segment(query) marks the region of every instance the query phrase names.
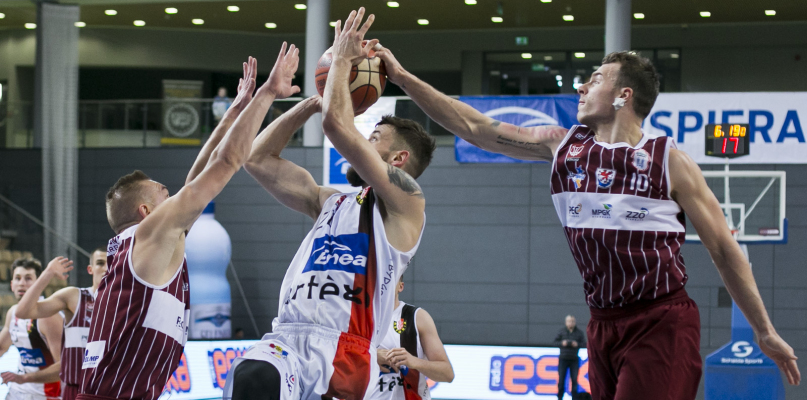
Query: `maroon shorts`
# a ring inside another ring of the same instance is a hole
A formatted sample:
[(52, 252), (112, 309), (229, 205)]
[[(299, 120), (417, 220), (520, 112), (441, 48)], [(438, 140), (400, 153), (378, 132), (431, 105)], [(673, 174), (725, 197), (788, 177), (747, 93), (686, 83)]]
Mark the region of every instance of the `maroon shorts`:
[(80, 386), (78, 385), (65, 384), (62, 388), (62, 400), (76, 400), (80, 390)]
[(683, 289), (649, 304), (633, 305), (619, 309), (591, 309), (591, 319), (587, 328), (589, 364), (589, 379), (593, 398), (599, 400), (612, 400), (647, 399), (662, 400), (695, 399), (702, 372), (702, 360), (699, 352), (700, 338), (700, 320), (697, 306)]

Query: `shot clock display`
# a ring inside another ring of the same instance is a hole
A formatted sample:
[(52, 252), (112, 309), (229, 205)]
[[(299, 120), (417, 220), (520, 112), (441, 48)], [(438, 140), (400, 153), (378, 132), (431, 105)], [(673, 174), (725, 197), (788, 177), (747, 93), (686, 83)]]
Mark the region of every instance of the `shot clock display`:
[(748, 130), (749, 124), (707, 124), (705, 134), (705, 153), (707, 156), (731, 158), (749, 155), (750, 145)]

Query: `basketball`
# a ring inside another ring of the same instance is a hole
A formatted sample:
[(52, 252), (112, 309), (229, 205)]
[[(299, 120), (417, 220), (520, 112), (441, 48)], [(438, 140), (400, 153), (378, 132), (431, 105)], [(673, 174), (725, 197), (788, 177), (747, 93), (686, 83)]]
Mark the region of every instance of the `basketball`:
[[(363, 113), (378, 100), (384, 90), (386, 82), (386, 73), (383, 61), (379, 58), (374, 56), (374, 51), (371, 50), (370, 56), (359, 64), (352, 67), (350, 77), (350, 88), (354, 111), (354, 115), (359, 115)], [(329, 70), (332, 62), (332, 50), (330, 47), (321, 57), (318, 62), (315, 72), (315, 80), (318, 93), (323, 96)]]

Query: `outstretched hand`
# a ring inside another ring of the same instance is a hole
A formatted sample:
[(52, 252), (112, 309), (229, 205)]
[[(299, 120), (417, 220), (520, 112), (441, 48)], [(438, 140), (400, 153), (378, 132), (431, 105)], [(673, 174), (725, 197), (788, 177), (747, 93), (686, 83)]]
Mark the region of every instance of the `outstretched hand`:
[(768, 335), (760, 336), (758, 341), (761, 351), (774, 361), (779, 368), (786, 377), (790, 385), (799, 385), (800, 381), (800, 373), (797, 364), (797, 358), (793, 350), (777, 333)]
[(358, 11), (351, 11), (343, 26), (341, 26), (341, 20), (337, 21), (335, 27), (335, 35), (332, 50), (332, 54), (333, 60), (344, 59), (350, 61), (352, 65), (357, 65), (363, 60), (367, 58), (374, 46), (379, 42), (376, 38), (368, 41), (364, 41), (364, 37), (375, 19), (374, 15), (371, 13), (360, 29), (359, 27), (365, 13), (364, 7), (360, 7)]
[(297, 70), (299, 62), (299, 49), (293, 44), (287, 48), (287, 43), (283, 42), (282, 46), (275, 64), (266, 83), (258, 90), (272, 95), (277, 99), (282, 99), (300, 92), (300, 87), (296, 85), (292, 85), (292, 81)]
[(254, 57), (249, 57), (248, 62), (243, 63), (243, 77), (239, 79), (237, 95), (228, 109), (228, 111), (239, 113), (244, 110), (252, 99), (256, 85), (257, 67), (257, 61)]
[(54, 276), (57, 276), (62, 279), (67, 279), (69, 271), (73, 270), (73, 262), (65, 257), (60, 256), (53, 259), (47, 266), (45, 271)]
[(380, 58), (384, 63), (388, 80), (396, 85), (401, 86), (403, 82), (402, 82), (405, 71), (401, 64), (395, 57), (390, 50), (384, 47), (379, 43), (374, 46), (375, 56)]

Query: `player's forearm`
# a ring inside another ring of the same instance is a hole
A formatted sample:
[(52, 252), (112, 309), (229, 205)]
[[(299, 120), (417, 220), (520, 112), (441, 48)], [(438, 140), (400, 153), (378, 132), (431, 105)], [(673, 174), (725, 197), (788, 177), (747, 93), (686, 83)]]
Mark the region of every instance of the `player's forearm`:
[(214, 150), (225, 136), (227, 132), (235, 121), (239, 114), (232, 106), (224, 115), (202, 148), (195, 161), (186, 179), (186, 184), (190, 182), (204, 170), (207, 165), (211, 155)]
[(269, 159), (279, 157), (282, 151), (286, 146), (293, 134), (303, 126), (308, 119), (318, 111), (315, 100), (311, 98), (306, 98), (276, 119), (265, 129), (260, 133), (258, 137), (254, 140), (248, 161), (248, 164), (256, 164), (261, 163)]
[(211, 161), (216, 160), (224, 161), (227, 164), (239, 168), (246, 162), (255, 134), (258, 130), (262, 121), (275, 99), (275, 95), (265, 90), (259, 89), (256, 95), (237, 118), (211, 156)]
[(420, 359), (418, 358), (414, 365), (409, 367), (418, 370), (421, 374), (425, 375), (432, 380), (438, 382), (451, 382), (454, 378), (454, 373), (452, 365), (449, 361), (432, 361)]
[(34, 372), (22, 375), (27, 383), (46, 383), (55, 382), (59, 381), (60, 361), (58, 361), (44, 369)]
[(48, 316), (41, 316), (39, 312), (39, 298), (44, 290), (50, 282), (53, 276), (47, 268), (42, 274), (26, 292), (18, 304), (15, 313), (17, 317), (25, 319), (35, 319)]
[(352, 65), (348, 60), (342, 59), (335, 59), (331, 65), (323, 98), (322, 108), (323, 112), (323, 131), (328, 137), (337, 149), (343, 150), (350, 150), (344, 147), (348, 144), (348, 140), (351, 132), (350, 128), (353, 124), (354, 112), (353, 114), (352, 100), (349, 90), (349, 75)]
[(713, 260), (729, 293), (745, 316), (754, 331), (758, 336), (768, 334), (774, 330), (762, 300), (748, 261), (737, 245), (711, 253)]

